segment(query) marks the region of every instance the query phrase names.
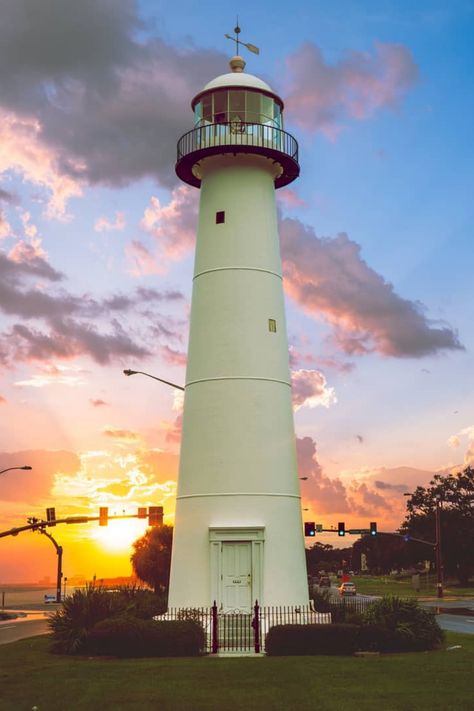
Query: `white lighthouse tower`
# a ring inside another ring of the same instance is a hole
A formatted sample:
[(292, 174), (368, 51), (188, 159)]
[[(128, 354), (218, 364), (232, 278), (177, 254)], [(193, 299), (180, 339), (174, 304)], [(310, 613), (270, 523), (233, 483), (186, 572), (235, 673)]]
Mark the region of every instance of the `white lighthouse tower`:
[(169, 596), (169, 607), (210, 606), (215, 600), (222, 611), (249, 611), (256, 599), (260, 605), (308, 605), (308, 592), (297, 466), (275, 194), (275, 190), (292, 182), (299, 174), (297, 141), (283, 130), (283, 102), (263, 80), (244, 72), (245, 62), (238, 54), (230, 60), (231, 71), (210, 81), (192, 100), (195, 127), (179, 139), (176, 172), (183, 182), (200, 189), (200, 208), (195, 261), (181, 451)]

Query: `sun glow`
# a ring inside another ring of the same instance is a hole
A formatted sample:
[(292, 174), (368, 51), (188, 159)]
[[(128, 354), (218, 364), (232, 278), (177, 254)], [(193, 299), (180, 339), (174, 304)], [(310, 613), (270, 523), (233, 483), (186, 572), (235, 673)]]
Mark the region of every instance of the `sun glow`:
[(109, 521), (108, 525), (103, 527), (98, 527), (93, 534), (93, 538), (105, 549), (110, 551), (121, 552), (131, 550), (133, 542), (144, 534), (148, 525), (146, 520), (128, 519), (123, 520)]

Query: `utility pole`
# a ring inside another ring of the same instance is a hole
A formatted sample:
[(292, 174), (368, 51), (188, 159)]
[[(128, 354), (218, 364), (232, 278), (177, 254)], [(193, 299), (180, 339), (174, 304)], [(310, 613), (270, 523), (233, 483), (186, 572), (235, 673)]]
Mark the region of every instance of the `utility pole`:
[(436, 539), (435, 548), (436, 560), (437, 582), (437, 598), (443, 598), (443, 577), (442, 564), (441, 541), (441, 528), (440, 521), (441, 503), (439, 499), (436, 500), (435, 515), (435, 523)]

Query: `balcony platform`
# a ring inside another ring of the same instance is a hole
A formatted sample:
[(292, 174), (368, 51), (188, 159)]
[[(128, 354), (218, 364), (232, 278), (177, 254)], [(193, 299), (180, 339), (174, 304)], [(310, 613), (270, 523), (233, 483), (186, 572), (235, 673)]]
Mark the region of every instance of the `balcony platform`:
[(237, 122), (211, 124), (197, 127), (183, 135), (178, 142), (177, 151), (176, 173), (180, 179), (192, 186), (200, 187), (201, 180), (193, 174), (193, 166), (204, 158), (214, 155), (245, 153), (263, 155), (281, 166), (282, 170), (281, 174), (275, 178), (275, 188), (283, 187), (294, 181), (298, 177), (300, 170), (298, 160), (298, 145), (296, 139), (290, 134), (278, 128), (263, 124)]

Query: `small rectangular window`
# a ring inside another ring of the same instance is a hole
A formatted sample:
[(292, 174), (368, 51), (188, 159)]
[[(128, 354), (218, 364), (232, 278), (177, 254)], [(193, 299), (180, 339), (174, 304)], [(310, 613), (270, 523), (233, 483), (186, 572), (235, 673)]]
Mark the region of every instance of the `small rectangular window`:
[(216, 224), (220, 224), (225, 223), (225, 211), (220, 211), (216, 212)]
[(274, 319), (268, 319), (268, 327), (270, 332), (275, 333), (277, 332), (276, 320)]

